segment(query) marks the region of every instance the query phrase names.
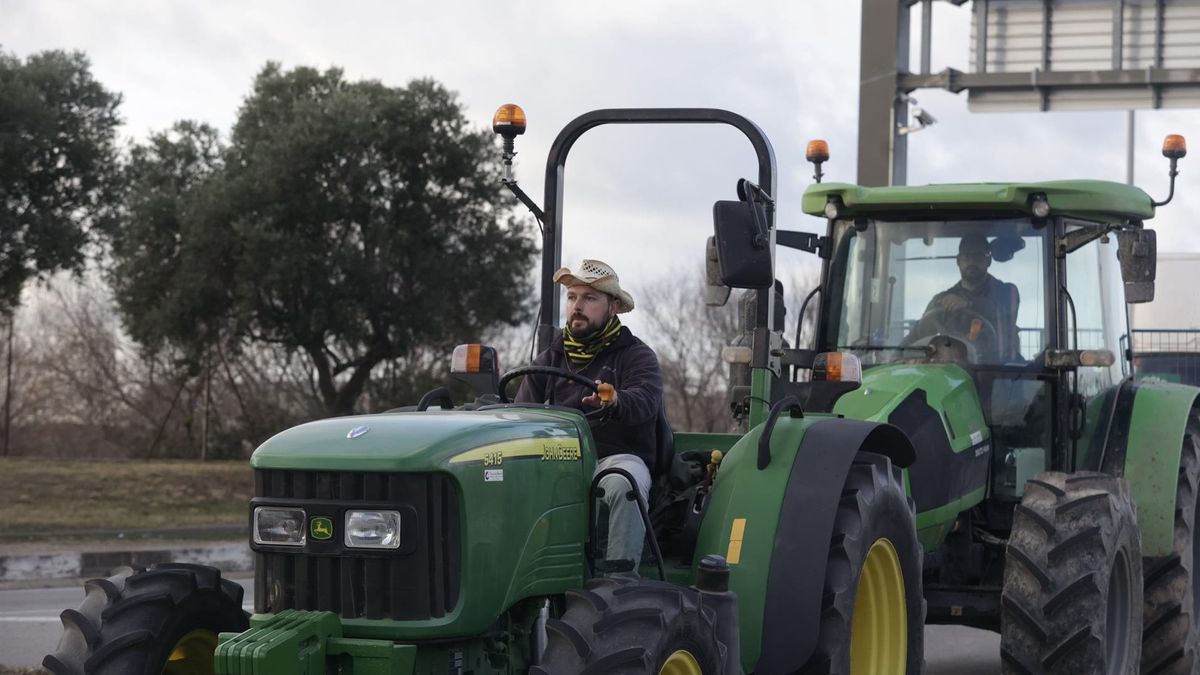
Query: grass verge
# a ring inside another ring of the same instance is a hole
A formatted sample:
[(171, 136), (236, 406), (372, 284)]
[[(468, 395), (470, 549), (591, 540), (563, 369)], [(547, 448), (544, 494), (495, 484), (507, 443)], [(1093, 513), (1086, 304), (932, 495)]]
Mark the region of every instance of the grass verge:
[(247, 462), (141, 461), (52, 461), (21, 458), (0, 459), (0, 520), (0, 537), (39, 535), (53, 536), (82, 531), (190, 527), (246, 524), (248, 503), (253, 493), (253, 474)]

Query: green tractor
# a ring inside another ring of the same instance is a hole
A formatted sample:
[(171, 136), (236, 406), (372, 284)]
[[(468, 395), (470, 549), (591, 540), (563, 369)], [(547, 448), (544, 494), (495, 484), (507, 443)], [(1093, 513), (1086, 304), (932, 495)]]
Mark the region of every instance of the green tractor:
[[(841, 673), (895, 675), (921, 672), (927, 602), (929, 620), (1001, 629), (1006, 672), (1115, 673), (1189, 671), (1197, 645), (1192, 575), (1200, 556), (1192, 541), (1197, 481), (1195, 389), (1125, 379), (1112, 350), (1124, 331), (1121, 277), (1132, 301), (1153, 288), (1154, 233), (1141, 227), (1157, 206), (1139, 189), (1097, 182), (870, 189), (838, 184), (816, 184), (804, 194), (804, 211), (828, 219), (826, 236), (778, 230), (775, 225), (776, 160), (765, 134), (741, 115), (706, 108), (591, 111), (566, 125), (549, 151), (543, 212), (509, 177), (504, 182), (543, 223), (540, 346), (558, 330), (559, 296), (550, 276), (560, 265), (565, 163), (572, 145), (584, 132), (604, 124), (706, 123), (732, 125), (748, 138), (759, 162), (757, 182), (740, 181), (737, 200), (716, 202), (708, 254), (713, 302), (742, 287), (744, 334), (726, 353), (737, 383), (729, 394), (743, 434), (674, 432), (661, 414), (650, 501), (638, 505), (649, 526), (640, 579), (606, 575), (599, 552), (605, 514), (596, 505), (596, 456), (587, 417), (560, 405), (509, 403), (507, 392), (528, 367), (499, 374), (495, 350), (476, 344), (456, 348), (451, 372), (473, 389), (475, 400), (459, 404), (437, 389), (411, 409), (313, 422), (282, 432), (254, 452), (256, 491), (249, 512), (255, 561), (253, 616), (241, 612), (241, 589), (210, 568), (173, 564), (91, 581), (81, 607), (63, 612), (64, 636), (45, 664), (53, 673), (174, 673), (633, 674)], [(774, 262), (776, 245), (810, 251), (824, 262), (816, 350), (789, 345)], [(927, 305), (957, 280), (957, 248), (982, 234), (995, 273), (1015, 285), (1010, 327), (978, 311)], [(505, 105), (494, 120), (509, 166), (525, 115)]]
[[(1142, 227), (1160, 205), (1134, 186), (1096, 181), (1060, 181), (1034, 184), (986, 184), (875, 188), (819, 183), (805, 191), (802, 210), (829, 220), (826, 236), (801, 242), (825, 259), (815, 351), (856, 355), (864, 372), (859, 386), (828, 404), (805, 407), (853, 419), (885, 422), (900, 430), (916, 449), (917, 460), (905, 472), (905, 489), (917, 504), (917, 534), (925, 553), (923, 580), (928, 622), (962, 624), (1000, 631), (1004, 673), (1200, 673), (1200, 598), (1194, 576), (1200, 566), (1200, 541), (1194, 535), (1200, 508), (1200, 422), (1196, 388), (1133, 379), (1126, 304), (1153, 300), (1156, 256), (1155, 232)], [(788, 391), (797, 367), (806, 367), (810, 353), (782, 350), (773, 401)], [(1171, 195), (1184, 138), (1169, 135), (1162, 152), (1170, 159)]]

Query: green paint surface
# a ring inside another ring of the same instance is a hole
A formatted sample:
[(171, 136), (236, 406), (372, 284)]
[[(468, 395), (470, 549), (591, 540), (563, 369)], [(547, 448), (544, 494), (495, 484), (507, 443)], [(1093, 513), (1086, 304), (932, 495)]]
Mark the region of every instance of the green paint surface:
[[(755, 427), (731, 448), (721, 465), (699, 535), (694, 561), (708, 554), (718, 554), (731, 559), (730, 589), (738, 594), (739, 625), (743, 670), (751, 672), (760, 655), (763, 619), (767, 590), (766, 586), (782, 501), (801, 441), (807, 429), (828, 416), (810, 415), (796, 419), (783, 415), (779, 419), (771, 437), (771, 462), (764, 470), (757, 469), (758, 442), (763, 426)], [(745, 519), (742, 543), (734, 563), (730, 546), (734, 520)]]
[(830, 196), (839, 196), (844, 206), (841, 217), (874, 216), (886, 219), (911, 218), (915, 215), (925, 215), (931, 219), (943, 218), (946, 213), (959, 214), (977, 212), (983, 216), (1001, 217), (1007, 214), (1032, 215), (1029, 205), (1034, 194), (1044, 194), (1052, 214), (1106, 222), (1151, 219), (1154, 215), (1152, 199), (1141, 189), (1120, 183), (1092, 180), (1070, 180), (1035, 183), (990, 183), (911, 186), (865, 187), (842, 183), (826, 183), (811, 185), (803, 194), (802, 205), (804, 213), (823, 217), (825, 206)]
[[(524, 598), (558, 594), (583, 585), (587, 573), (583, 546), (587, 535), (588, 489), (595, 466), (595, 452), (581, 415), (539, 408), (512, 408), (488, 411), (436, 411), (357, 416), (312, 422), (280, 433), (263, 444), (250, 460), (256, 469), (382, 472), (438, 472), (450, 475), (457, 487), (461, 520), (462, 562), (459, 605), (441, 618), (411, 621), (344, 619), (339, 623), (346, 638), (414, 640), (475, 635), (487, 630), (509, 608)], [(355, 438), (346, 438), (350, 430), (364, 425), (371, 430)], [(485, 446), (499, 449), (497, 453), (477, 451)], [(543, 456), (543, 447), (556, 451)], [(565, 446), (579, 452), (561, 452)]]
[(987, 487), (983, 486), (948, 504), (928, 510), (917, 515), (916, 522), (918, 539), (926, 552), (935, 550), (941, 543), (953, 524), (959, 513), (967, 510), (982, 502), (986, 496)]
[[(885, 422), (898, 405), (918, 389), (924, 390), (927, 404), (941, 413), (943, 428), (954, 452), (962, 452), (990, 437), (974, 383), (965, 370), (954, 364), (892, 364), (872, 367), (864, 371), (862, 385), (856, 390), (842, 396), (834, 407), (834, 412), (848, 418)], [(932, 551), (939, 546), (960, 512), (970, 508), (982, 501), (986, 493), (986, 487), (958, 497), (947, 504), (938, 506), (917, 514), (918, 537), (926, 551)], [(911, 493), (908, 471), (905, 470), (905, 487)], [(922, 461), (922, 448), (916, 447), (917, 462)]]
[[(534, 408), (510, 408), (490, 411), (437, 411), (393, 413), (334, 418), (306, 423), (281, 432), (264, 442), (251, 457), (252, 468), (381, 472), (427, 471), (446, 462), (453, 454), (495, 443), (532, 438), (578, 438), (582, 417), (563, 411)], [(349, 431), (365, 426), (369, 430), (356, 438), (348, 438)]]
[(1182, 441), (1189, 415), (1200, 389), (1181, 385), (1142, 382), (1137, 391), (1132, 413), (1125, 466), (1125, 474), (1137, 507), (1139, 525), (1142, 536), (1142, 548), (1144, 556), (1163, 556), (1173, 551), (1175, 498)]

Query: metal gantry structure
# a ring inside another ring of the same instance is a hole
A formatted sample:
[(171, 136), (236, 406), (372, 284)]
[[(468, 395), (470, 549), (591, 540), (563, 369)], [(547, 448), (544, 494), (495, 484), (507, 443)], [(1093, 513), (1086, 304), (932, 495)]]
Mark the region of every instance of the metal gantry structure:
[[(972, 39), (969, 72), (948, 68), (936, 73), (931, 70), (934, 0), (863, 0), (861, 36), (858, 183), (870, 186), (906, 184), (907, 157), (906, 122), (910, 113), (910, 94), (920, 88), (967, 92), (970, 110), (985, 112), (1073, 110), (1121, 110), (1200, 107), (1200, 0), (972, 0)], [(918, 4), (920, 8), (920, 71), (911, 72), (912, 16)], [(936, 0), (958, 6), (969, 0)]]

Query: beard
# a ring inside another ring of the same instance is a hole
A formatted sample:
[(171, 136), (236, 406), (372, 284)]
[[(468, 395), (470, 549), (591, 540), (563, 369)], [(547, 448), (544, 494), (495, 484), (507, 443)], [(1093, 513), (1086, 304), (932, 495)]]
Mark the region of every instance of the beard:
[(972, 285), (978, 285), (984, 280), (986, 273), (984, 268), (972, 265), (965, 268), (962, 274), (963, 279)]
[[(587, 338), (601, 329), (603, 324), (591, 321), (585, 316), (581, 314), (575, 314), (568, 320), (567, 324), (570, 329), (573, 336), (578, 339)], [(582, 320), (586, 325), (576, 328), (576, 320)]]

